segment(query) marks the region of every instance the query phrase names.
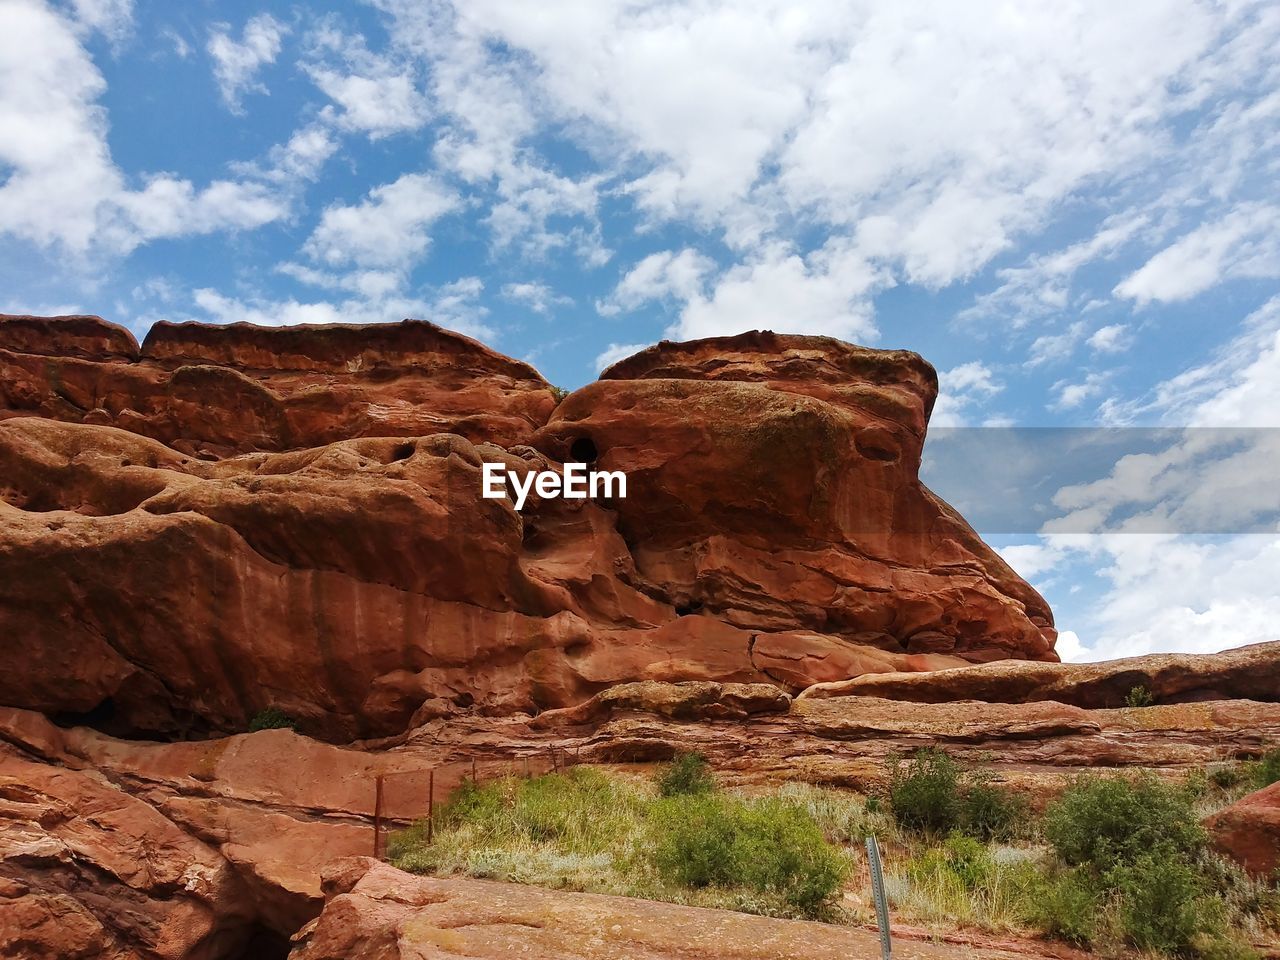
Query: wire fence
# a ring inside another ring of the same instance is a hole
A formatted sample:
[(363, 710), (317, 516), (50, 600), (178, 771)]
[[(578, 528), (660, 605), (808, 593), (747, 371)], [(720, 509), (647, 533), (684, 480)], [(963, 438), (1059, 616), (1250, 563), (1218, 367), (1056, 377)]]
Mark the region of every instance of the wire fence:
[(491, 759), (472, 758), (414, 770), (375, 775), (373, 782), (373, 857), (380, 859), (385, 857), (387, 830), (425, 820), (427, 843), (433, 842), (437, 813), (465, 783), (479, 784), (509, 778), (528, 779), (563, 770), (580, 762), (578, 751), (551, 746), (543, 750), (517, 758)]

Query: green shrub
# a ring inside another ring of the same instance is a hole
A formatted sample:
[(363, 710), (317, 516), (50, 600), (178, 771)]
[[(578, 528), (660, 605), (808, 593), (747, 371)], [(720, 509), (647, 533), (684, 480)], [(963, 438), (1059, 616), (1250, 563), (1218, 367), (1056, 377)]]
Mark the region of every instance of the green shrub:
[(1247, 772), (1239, 763), (1231, 763), (1211, 769), (1208, 773), (1209, 780), (1220, 789), (1227, 790), (1239, 785), (1247, 779)]
[(1196, 953), (1198, 960), (1261, 960), (1261, 955), (1250, 945), (1223, 937), (1216, 937), (1198, 945)]
[(666, 797), (692, 795), (715, 791), (715, 782), (708, 764), (704, 757), (696, 753), (684, 753), (677, 756), (673, 762), (664, 769), (657, 779), (657, 784), (660, 795)]
[(944, 834), (957, 830), (986, 839), (1009, 836), (1025, 817), (1026, 809), (1022, 800), (1009, 792), (993, 786), (981, 775), (963, 770), (946, 752), (936, 748), (919, 749), (909, 760), (896, 759), (891, 761), (888, 797), (890, 813), (900, 827), (918, 832)]
[(936, 833), (948, 833), (959, 825), (961, 809), (960, 783), (961, 770), (954, 760), (941, 749), (925, 748), (915, 752), (910, 760), (892, 760), (888, 797), (890, 813), (899, 826), (911, 830)]
[(961, 827), (966, 833), (987, 840), (1009, 837), (1014, 834), (1027, 818), (1026, 804), (1023, 798), (985, 783), (977, 783), (967, 788), (961, 798), (960, 821)]
[(553, 385), (549, 388), (557, 405), (569, 395), (570, 391), (564, 388)]
[(967, 890), (973, 890), (987, 881), (993, 871), (994, 863), (986, 846), (972, 837), (953, 832), (941, 846), (930, 847), (908, 865), (907, 874), (913, 882), (926, 884), (943, 876), (948, 879), (952, 878)]
[(1149, 689), (1144, 685), (1137, 685), (1130, 689), (1125, 698), (1126, 706), (1133, 708), (1141, 708), (1153, 705), (1155, 701), (1153, 696)]
[(1043, 878), (1037, 886), (1031, 899), (1032, 907), (1030, 919), (1051, 935), (1082, 946), (1088, 946), (1097, 937), (1102, 894), (1098, 880), (1086, 868), (1071, 868)]
[(1252, 765), (1251, 772), (1253, 783), (1258, 790), (1280, 781), (1280, 749), (1273, 749), (1265, 754)]
[(273, 706), (264, 709), (254, 716), (249, 723), (249, 732), (256, 732), (271, 729), (296, 729), (296, 721), (279, 709)]
[(1205, 885), (1200, 873), (1173, 848), (1158, 846), (1152, 850), (1114, 868), (1107, 875), (1108, 885), (1119, 892), (1120, 929), (1125, 939), (1138, 948), (1176, 955), (1188, 954), (1201, 933), (1216, 930), (1215, 918), (1205, 897)]
[(838, 850), (827, 843), (814, 820), (799, 807), (772, 798), (746, 801), (705, 793), (673, 796), (659, 802), (655, 809), (652, 861), (665, 881), (685, 887), (741, 887), (777, 896), (808, 917), (818, 915), (842, 885), (848, 865)]
[(1044, 834), (1060, 857), (1070, 865), (1088, 865), (1103, 874), (1119, 865), (1133, 862), (1158, 847), (1175, 857), (1191, 857), (1203, 849), (1207, 837), (1198, 822), (1190, 795), (1184, 790), (1163, 784), (1150, 774), (1135, 778), (1086, 776), (1079, 778), (1046, 813), (1043, 823)]

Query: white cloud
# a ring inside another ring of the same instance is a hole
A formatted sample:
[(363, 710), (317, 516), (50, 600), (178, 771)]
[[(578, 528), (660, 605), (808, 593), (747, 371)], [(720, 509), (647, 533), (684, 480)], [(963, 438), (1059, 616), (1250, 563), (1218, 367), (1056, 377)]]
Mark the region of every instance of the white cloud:
[(325, 24), (310, 35), (311, 57), (303, 67), (320, 89), (340, 109), (334, 120), (342, 129), (362, 132), (375, 140), (393, 134), (420, 129), (430, 119), (430, 109), (426, 98), (419, 89), (416, 72), (410, 64), (370, 53), (362, 37), (346, 35), (331, 25)]
[(703, 290), (705, 277), (715, 268), (715, 262), (689, 247), (678, 252), (664, 251), (649, 255), (636, 264), (619, 282), (608, 298), (595, 304), (599, 313), (607, 316), (632, 311), (653, 301), (672, 300), (688, 303), (700, 295)]
[(214, 61), (214, 73), (223, 101), (232, 113), (243, 113), (242, 98), (248, 92), (267, 92), (265, 87), (257, 79), (257, 74), (263, 66), (273, 63), (281, 50), (283, 38), (288, 32), (288, 27), (267, 13), (254, 16), (245, 23), (239, 42), (232, 38), (230, 25), (225, 23), (214, 24), (205, 48)]
[(87, 29), (100, 31), (114, 42), (120, 42), (132, 29), (133, 8), (133, 0), (71, 0), (76, 20)]
[(308, 255), (331, 266), (350, 264), (363, 267), (407, 268), (422, 257), (431, 243), (430, 227), (440, 218), (460, 208), (458, 195), (432, 176), (424, 174), (406, 174), (397, 180), (371, 189), (366, 200), (354, 205), (335, 204), (326, 208), (304, 248)]
[(595, 370), (599, 372), (619, 361), (636, 354), (651, 344), (625, 344), (611, 343), (606, 349), (595, 358), (594, 364)]
[(1060, 380), (1051, 387), (1056, 396), (1049, 409), (1059, 411), (1073, 410), (1080, 407), (1087, 400), (1100, 395), (1105, 388), (1110, 375), (1102, 372), (1091, 372), (1079, 381)]
[(1175, 302), (1189, 299), (1230, 278), (1280, 278), (1280, 206), (1248, 202), (1237, 207), (1218, 220), (1202, 224), (1151, 258), (1138, 270), (1119, 283), (1114, 291), (1117, 296), (1136, 301), (1139, 306), (1153, 302)]
[(141, 191), (121, 194), (117, 201), (133, 226), (144, 237), (150, 239), (202, 234), (228, 229), (253, 228), (286, 217), (288, 210), (286, 204), (261, 184), (217, 180), (198, 192), (189, 181), (162, 174), (151, 179)]
[(1131, 332), (1128, 326), (1124, 324), (1113, 324), (1099, 328), (1089, 336), (1087, 342), (1090, 348), (1099, 353), (1119, 353), (1128, 349), (1132, 342)]
[(407, 318), (425, 319), (471, 336), (491, 339), (495, 332), (483, 323), (487, 311), (478, 301), (484, 285), (477, 277), (467, 277), (439, 287), (409, 294), (395, 290), (372, 296), (356, 296), (343, 300), (304, 301), (263, 297), (240, 298), (227, 296), (213, 289), (204, 288), (194, 291), (193, 299), (197, 307), (205, 314), (204, 319), (217, 323), (247, 322), (265, 325), (392, 322)]
[(540, 282), (522, 282), (518, 283), (509, 283), (503, 286), (501, 293), (504, 299), (524, 305), (534, 312), (541, 314), (549, 314), (554, 307), (572, 305), (574, 301), (571, 297), (560, 295), (547, 285)]
[(939, 373), (939, 392), (930, 420), (931, 426), (939, 428), (968, 426), (972, 408), (985, 402), (1003, 390), (1003, 385), (995, 379), (993, 372), (987, 365), (979, 361), (972, 361)]
[(667, 332), (678, 340), (727, 335), (755, 328), (791, 333), (821, 333), (851, 341), (874, 342), (879, 334), (873, 318), (870, 294), (888, 283), (886, 277), (855, 252), (839, 244), (830, 244), (804, 258), (781, 245), (769, 246), (751, 260), (734, 266), (719, 277), (708, 297), (696, 293)]

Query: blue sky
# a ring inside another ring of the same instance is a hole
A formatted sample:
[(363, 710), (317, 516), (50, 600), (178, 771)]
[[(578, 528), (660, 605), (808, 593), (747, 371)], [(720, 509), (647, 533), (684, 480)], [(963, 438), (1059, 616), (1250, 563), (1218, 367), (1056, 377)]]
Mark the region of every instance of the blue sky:
[[(691, 2), (377, 0), (346, 4), (0, 0), (0, 308), (10, 312), (95, 312), (143, 334), (157, 318), (275, 323), (433, 319), (532, 362), (553, 382), (572, 389), (594, 378), (602, 362), (653, 342), (765, 328), (816, 333), (923, 353), (941, 371), (937, 425), (1280, 427), (1280, 7), (1248, 2), (1025, 3)], [(1274, 535), (1085, 533), (1071, 532), (992, 538), (1055, 605), (1069, 656), (1097, 657), (1164, 649), (1208, 650), (1277, 636), (1280, 547)], [(1130, 514), (1190, 493), (1232, 503), (1243, 494), (1223, 479), (1268, 461), (1182, 443), (1127, 465)], [(1113, 483), (1063, 497), (1062, 511), (1078, 517), (1117, 506)], [(954, 478), (928, 478), (945, 495)]]

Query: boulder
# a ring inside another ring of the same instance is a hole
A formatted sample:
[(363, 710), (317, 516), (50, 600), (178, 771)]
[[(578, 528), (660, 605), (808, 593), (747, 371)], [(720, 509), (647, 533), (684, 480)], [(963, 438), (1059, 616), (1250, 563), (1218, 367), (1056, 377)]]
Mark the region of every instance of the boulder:
[(218, 960), (235, 955), (250, 938), (253, 909), (233, 869), (217, 852), (182, 831), (152, 807), (124, 792), (96, 773), (62, 769), (8, 755), (0, 755), (0, 953), (6, 957), (91, 958), (164, 958), (168, 960)]
[[(642, 957), (652, 960), (837, 960), (880, 955), (875, 930), (752, 916), (746, 914), (611, 896), (547, 890), (518, 885), (454, 878), (418, 877), (366, 858), (335, 863), (325, 879), (327, 901), (323, 914), (297, 934), (289, 960), (398, 960), (425, 957), (505, 958), (520, 956), (565, 960)], [(963, 955), (981, 960), (1010, 960), (1027, 955), (991, 949), (914, 942), (899, 946), (898, 954), (921, 960), (942, 960)]]
[(1243, 797), (1227, 808), (1207, 818), (1205, 824), (1214, 846), (1238, 862), (1254, 875), (1268, 879), (1273, 878), (1280, 865), (1280, 781)]

